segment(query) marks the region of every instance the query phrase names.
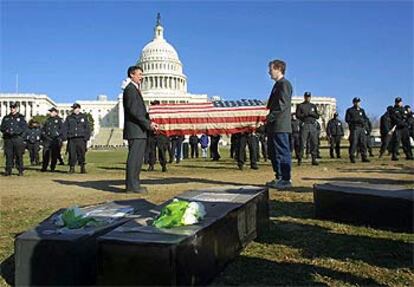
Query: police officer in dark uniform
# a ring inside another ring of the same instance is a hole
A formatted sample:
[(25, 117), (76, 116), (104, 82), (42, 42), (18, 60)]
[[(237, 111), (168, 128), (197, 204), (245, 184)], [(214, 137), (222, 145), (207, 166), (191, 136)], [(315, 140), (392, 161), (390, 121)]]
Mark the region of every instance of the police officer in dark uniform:
[(411, 147), (409, 132), (408, 123), (408, 112), (404, 109), (401, 97), (397, 97), (395, 100), (395, 104), (392, 111), (391, 115), (391, 119), (392, 125), (396, 125), (395, 131), (393, 135), (393, 140), (392, 160), (397, 161), (398, 159), (398, 152), (401, 141), (403, 148), (407, 160), (412, 160), (413, 158)]
[(339, 120), (337, 111), (336, 113), (335, 111), (333, 118), (328, 121), (327, 130), (327, 134), (330, 146), (330, 157), (334, 159), (334, 151), (335, 149), (336, 156), (337, 158), (341, 158), (340, 152), (341, 146), (341, 140), (344, 135), (344, 131), (342, 122)]
[(32, 119), (32, 120), (29, 121), (29, 127), (26, 131), (24, 135), (24, 140), (26, 144), (26, 148), (29, 152), (30, 156), (31, 165), (39, 165), (39, 155), (41, 139), (41, 133), (40, 124), (36, 121)]
[(41, 172), (46, 172), (50, 160), (51, 164), (51, 171), (54, 172), (57, 163), (60, 150), (61, 143), (63, 142), (63, 136), (62, 132), (63, 125), (63, 121), (58, 115), (58, 110), (53, 107), (49, 110), (49, 116), (45, 122), (42, 129), (43, 151), (43, 159)]
[(293, 152), (294, 150), (296, 159), (299, 159), (300, 157), (300, 121), (296, 118), (296, 114), (294, 113), (292, 113), (291, 118), (291, 123), (292, 131), (290, 139), (291, 147), (291, 151)]
[(80, 166), (82, 173), (86, 173), (85, 164), (85, 155), (87, 146), (86, 145), (90, 137), (90, 129), (88, 120), (86, 114), (80, 112), (81, 107), (78, 103), (74, 103), (72, 106), (73, 111), (66, 119), (63, 126), (64, 133), (63, 131), (64, 138), (68, 140), (69, 160), (70, 170), (69, 168), (69, 173), (75, 173), (75, 167), (77, 161)]
[(318, 165), (317, 158), (318, 139), (317, 124), (317, 120), (319, 116), (316, 105), (310, 103), (311, 97), (311, 92), (305, 92), (304, 97), (304, 102), (298, 105), (296, 111), (296, 117), (302, 122), (300, 132), (300, 155), (298, 159), (298, 165), (300, 165), (302, 161), (305, 146), (308, 139), (310, 140), (310, 151), (312, 158), (312, 165)]
[(358, 148), (361, 153), (361, 157), (363, 162), (369, 162), (367, 156), (366, 137), (365, 130), (364, 126), (367, 119), (365, 112), (360, 106), (361, 99), (357, 98), (353, 98), (353, 107), (347, 109), (345, 119), (349, 126), (350, 133), (349, 138), (350, 145), (349, 150), (349, 155), (351, 163), (355, 163), (355, 154)]
[(379, 154), (379, 158), (381, 158), (385, 152), (389, 147), (391, 143), (392, 135), (395, 129), (392, 125), (391, 119), (391, 115), (393, 108), (393, 106), (388, 106), (386, 112), (381, 116), (380, 121), (381, 146)]
[(244, 163), (246, 162), (246, 145), (247, 145), (249, 149), (250, 163), (251, 169), (257, 170), (258, 169), (257, 162), (257, 149), (258, 151), (257, 141), (255, 137), (252, 132), (243, 132), (245, 133), (240, 133), (238, 147), (237, 145), (236, 153), (236, 157), (239, 169), (243, 170)]
[(23, 137), (28, 127), (24, 116), (20, 114), (17, 110), (18, 107), (16, 103), (11, 103), (10, 106), (11, 112), (3, 118), (0, 129), (3, 134), (4, 144), (4, 150), (6, 161), (5, 176), (10, 176), (12, 172), (12, 168), (14, 164), (14, 160), (16, 160), (16, 166), (18, 170), (18, 175), (22, 177), (24, 168), (23, 161), (23, 155), (25, 148), (24, 139)]

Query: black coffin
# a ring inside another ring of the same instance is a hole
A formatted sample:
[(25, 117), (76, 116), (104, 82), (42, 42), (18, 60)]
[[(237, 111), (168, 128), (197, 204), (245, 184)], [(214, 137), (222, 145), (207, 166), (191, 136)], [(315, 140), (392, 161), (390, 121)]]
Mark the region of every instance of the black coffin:
[(130, 221), (114, 230), (98, 238), (98, 285), (202, 285), (211, 281), (225, 266), (232, 259), (239, 254), (244, 246), (267, 229), (269, 223), (268, 206), (268, 189), (254, 187), (234, 188), (211, 189), (200, 191), (190, 191), (177, 197), (181, 199), (203, 202), (208, 215), (197, 225), (181, 227), (170, 229), (159, 229), (149, 226), (154, 218), (140, 219)]
[(413, 232), (414, 190), (405, 188), (401, 186), (363, 183), (333, 182), (334, 183), (315, 184), (313, 189), (316, 217), (324, 219), (330, 219), (348, 223), (352, 223), (409, 232)]
[(63, 212), (63, 209), (58, 211), (42, 222), (34, 229), (26, 232), (18, 236), (15, 241), (15, 286), (30, 285), (90, 285), (96, 283), (96, 238), (104, 234), (129, 220), (129, 217), (109, 217), (105, 214), (119, 208), (133, 208), (135, 214), (149, 210), (155, 206), (144, 200), (130, 200), (126, 201), (119, 201), (80, 208), (87, 212), (101, 210), (100, 214), (96, 213), (94, 217), (99, 218), (111, 218), (111, 222), (99, 227), (87, 227), (83, 229), (73, 230), (66, 230), (62, 234), (59, 228), (53, 222), (54, 218)]

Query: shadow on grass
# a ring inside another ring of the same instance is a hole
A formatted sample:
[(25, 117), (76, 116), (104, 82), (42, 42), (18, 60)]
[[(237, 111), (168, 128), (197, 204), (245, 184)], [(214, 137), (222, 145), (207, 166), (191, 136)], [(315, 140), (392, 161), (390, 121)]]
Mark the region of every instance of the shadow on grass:
[(284, 201), (270, 200), (269, 205), (270, 217), (281, 217), (285, 216), (289, 217), (306, 219), (315, 218), (315, 213), (314, 204), (311, 202), (288, 202)]
[(402, 241), (358, 235), (354, 235), (335, 233), (329, 229), (318, 226), (274, 220), (268, 232), (261, 237), (257, 242), (272, 244), (281, 244), (302, 250), (302, 256), (310, 259), (319, 258), (332, 258), (340, 260), (360, 260), (372, 266), (384, 267), (392, 269), (399, 268), (411, 268), (412, 264), (413, 250), (414, 244), (407, 243)]
[(14, 286), (14, 275), (15, 263), (14, 254), (11, 255), (0, 263), (0, 273), (1, 277), (5, 280), (5, 282), (11, 286)]
[(410, 175), (414, 174), (414, 168), (409, 166), (403, 166), (399, 169), (395, 169), (387, 168), (389, 169), (377, 168), (360, 168), (356, 169), (344, 168), (339, 168), (337, 169), (339, 172), (356, 173), (354, 172), (361, 173), (376, 173), (395, 174), (410, 174)]
[[(124, 167), (112, 167), (102, 166), (98, 166), (97, 169), (108, 170), (119, 170), (124, 171), (127, 169)], [(143, 169), (142, 171), (144, 171)]]
[[(194, 165), (188, 164), (181, 164), (178, 166), (184, 167), (182, 168), (197, 169), (211, 169), (215, 170), (219, 169), (228, 170), (239, 170), (237, 164), (235, 163), (231, 166), (222, 166), (218, 165), (212, 166)], [(244, 166), (244, 169), (250, 169), (250, 167), (248, 166)]]
[(346, 272), (336, 271), (328, 268), (305, 264), (297, 263), (281, 263), (254, 257), (240, 256), (227, 267), (223, 273), (212, 282), (211, 286), (235, 285), (258, 286), (256, 285), (267, 286), (306, 286), (310, 285), (315, 286), (329, 286), (326, 284), (315, 281), (315, 276), (317, 275), (340, 281), (354, 286), (385, 286), (372, 279), (359, 277)]
[[(262, 186), (260, 185), (254, 185), (242, 183), (238, 181), (232, 182), (219, 181), (206, 179), (202, 178), (180, 177), (173, 177), (169, 178), (149, 179), (141, 180), (141, 184), (146, 185), (165, 185), (174, 184), (197, 183), (212, 184), (223, 185), (227, 185), (244, 186), (248, 185), (253, 186)], [(85, 188), (91, 188), (102, 191), (108, 192), (121, 193), (125, 191), (125, 180), (110, 180), (88, 181), (79, 181), (57, 180), (53, 181), (64, 185), (74, 185), (79, 186)], [(117, 186), (124, 186), (121, 188)]]
[(394, 184), (399, 185), (414, 184), (414, 180), (391, 179), (387, 178), (365, 177), (335, 177), (327, 178), (307, 177), (303, 177), (302, 180), (311, 181), (336, 181), (357, 182), (363, 182), (375, 184)]

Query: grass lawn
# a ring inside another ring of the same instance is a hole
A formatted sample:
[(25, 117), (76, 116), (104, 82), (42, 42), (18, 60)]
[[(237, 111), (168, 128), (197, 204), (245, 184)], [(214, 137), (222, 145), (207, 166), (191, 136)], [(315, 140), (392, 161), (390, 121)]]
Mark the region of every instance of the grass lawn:
[[(364, 164), (359, 162), (351, 165), (347, 159), (329, 160), (324, 149), (320, 167), (313, 167), (307, 160), (302, 166), (293, 168), (293, 188), (288, 191), (270, 190), (270, 213), (272, 224), (268, 233), (248, 246), (224, 271), (212, 284), (217, 285), (325, 285), (333, 286), (364, 285), (414, 286), (413, 255), (414, 234), (399, 233), (314, 219), (312, 184), (341, 180), (404, 185), (408, 187), (414, 187), (414, 162), (402, 160), (395, 162), (385, 159), (372, 159), (372, 163)], [(188, 189), (200, 188), (230, 184), (244, 185), (261, 184), (273, 178), (270, 162), (260, 162), (260, 169), (239, 171), (226, 150), (222, 151), (222, 159), (218, 162), (195, 159), (184, 160), (179, 164), (170, 164), (168, 173), (161, 173), (159, 164), (154, 172), (142, 171), (141, 176), (150, 193), (144, 196), (123, 193), (126, 150), (111, 151), (90, 151), (87, 155), (87, 174), (66, 174), (68, 166), (58, 166), (58, 173), (39, 173), (40, 167), (28, 167), (24, 177), (0, 177), (1, 208), (0, 257), (2, 272), (0, 285), (7, 286), (10, 280), (13, 263), (13, 243), (15, 235), (34, 226), (57, 209), (77, 204), (83, 205), (107, 201), (142, 197), (154, 203), (160, 203)], [(3, 171), (4, 158), (0, 156), (1, 170)]]

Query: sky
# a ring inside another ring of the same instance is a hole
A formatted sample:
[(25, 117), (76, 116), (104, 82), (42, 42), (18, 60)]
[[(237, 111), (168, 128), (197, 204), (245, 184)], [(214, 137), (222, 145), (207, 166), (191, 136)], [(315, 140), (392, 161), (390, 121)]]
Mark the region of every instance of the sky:
[(293, 84), (295, 95), (302, 96), (305, 91), (310, 91), (315, 96), (335, 97), (342, 116), (354, 97), (360, 97), (367, 113), (374, 116), (381, 115), (397, 96), (402, 97), (405, 103), (414, 104), (413, 1), (179, 1), (10, 1), (0, 0), (0, 92), (15, 92), (18, 81), (18, 92), (45, 93), (57, 103), (70, 103), (76, 100), (93, 100), (100, 94), (107, 94), (109, 99), (116, 99), (120, 91), (120, 84), (125, 77), (127, 67), (136, 63), (145, 44), (152, 40), (157, 12), (161, 13), (165, 39), (177, 49), (187, 77), (189, 92), (220, 96), (224, 99), (267, 99), (273, 84), (268, 74), (268, 61), (275, 59), (281, 59), (287, 62), (286, 78)]

